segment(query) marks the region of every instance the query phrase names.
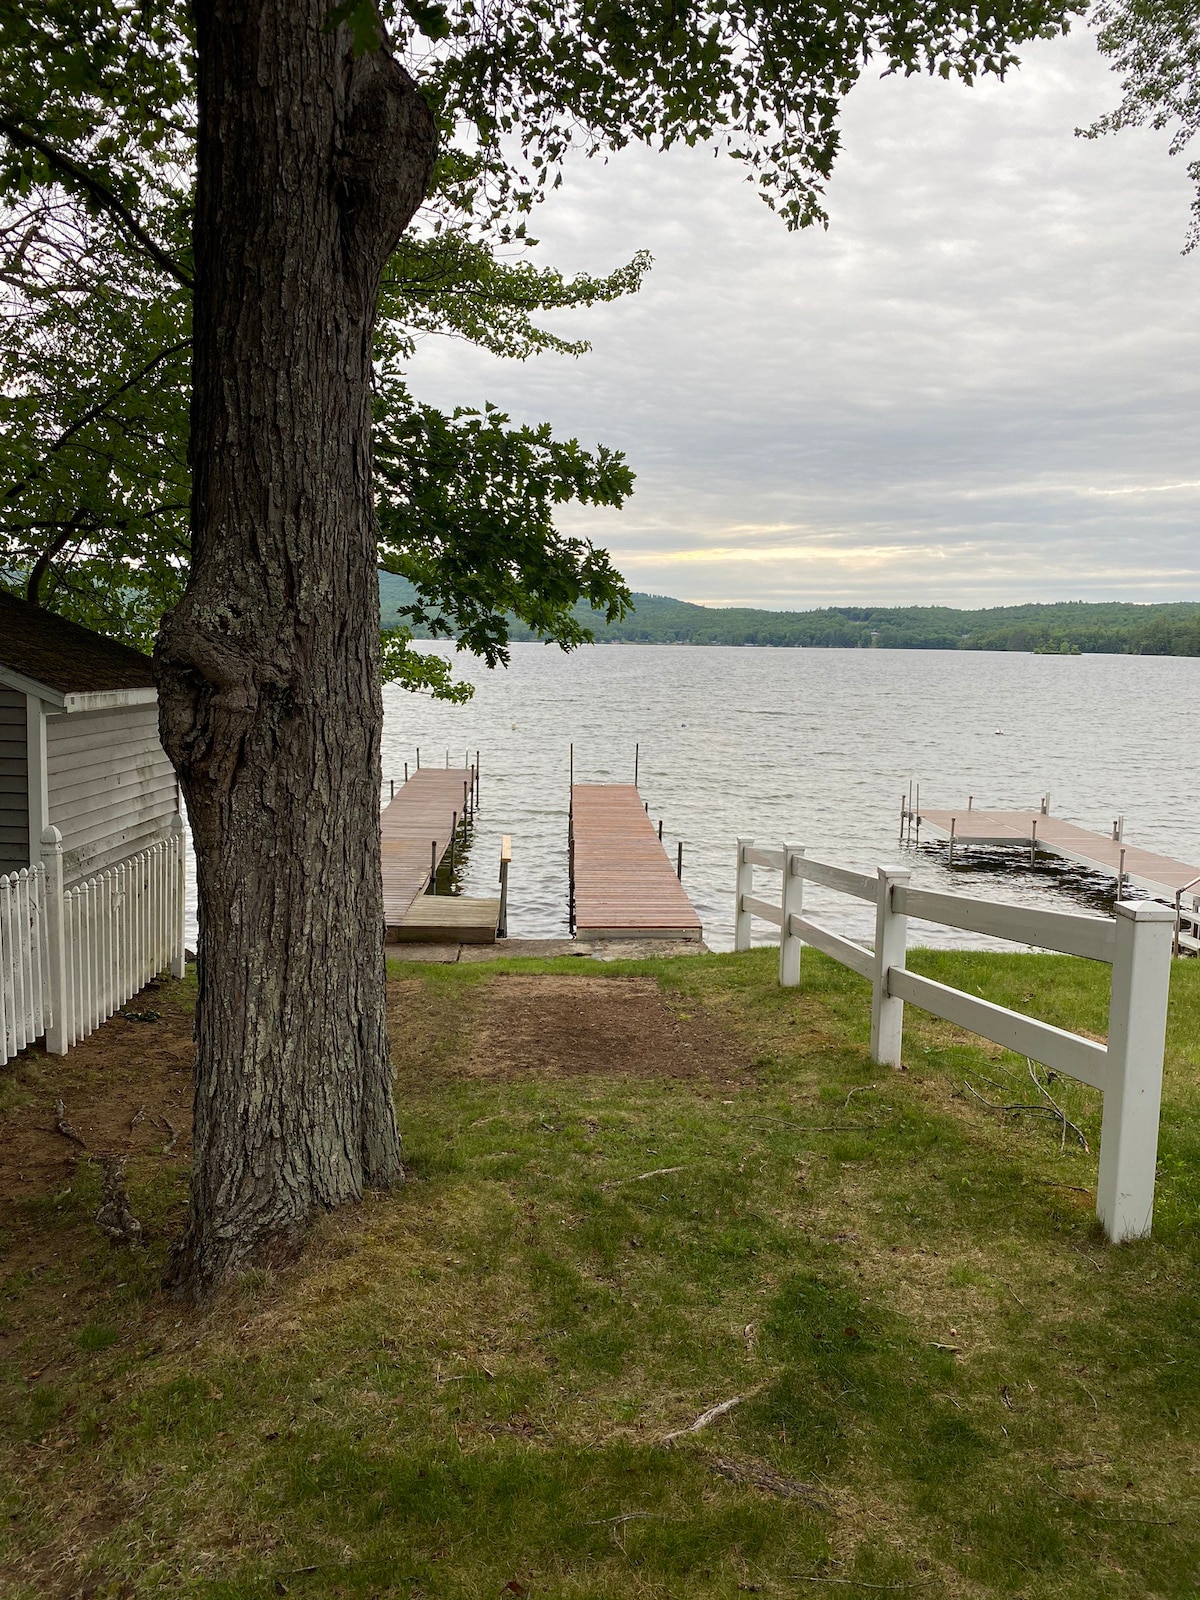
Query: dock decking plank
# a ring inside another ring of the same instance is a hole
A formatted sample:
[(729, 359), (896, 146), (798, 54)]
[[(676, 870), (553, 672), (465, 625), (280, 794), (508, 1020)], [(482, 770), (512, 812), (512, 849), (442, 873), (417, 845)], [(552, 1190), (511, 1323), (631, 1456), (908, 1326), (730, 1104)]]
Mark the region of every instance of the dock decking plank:
[(584, 936), (613, 938), (658, 935), (679, 939), (701, 939), (701, 920), (680, 884), (634, 785), (573, 785), (572, 814), (576, 933)]
[(461, 818), (464, 808), (465, 794), (472, 777), (470, 768), (418, 768), (383, 810), (380, 821), (385, 925), (390, 929), (400, 926), (416, 898), (424, 892), (429, 883), (432, 847), (435, 841), (438, 862), (448, 848), (456, 814)]
[(1095, 868), (1116, 877), (1122, 873), (1125, 880), (1154, 896), (1173, 900), (1180, 890), (1195, 904), (1200, 898), (1200, 867), (1105, 836), (1037, 809), (993, 810), (965, 807), (958, 810), (925, 807), (913, 813), (915, 820), (944, 838), (953, 833), (956, 844), (1017, 844), (1032, 846), (1036, 833), (1037, 848), (1084, 866)]

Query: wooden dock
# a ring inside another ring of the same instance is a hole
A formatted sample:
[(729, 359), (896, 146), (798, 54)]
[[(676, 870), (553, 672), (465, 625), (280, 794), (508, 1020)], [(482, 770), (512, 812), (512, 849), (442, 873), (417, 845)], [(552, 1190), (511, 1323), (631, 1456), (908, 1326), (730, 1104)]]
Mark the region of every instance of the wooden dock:
[(381, 849), (385, 922), (388, 940), (417, 939), (426, 942), (483, 942), (494, 938), (500, 902), (456, 896), (427, 896), (428, 906), (422, 900), (459, 824), (473, 802), (474, 767), (449, 768), (424, 767), (412, 774), (381, 814)]
[(634, 785), (571, 785), (571, 845), (574, 925), (576, 936), (589, 939), (657, 938), (700, 941), (703, 933), (700, 920), (666, 854)]
[(491, 944), (496, 942), (501, 909), (501, 899), (472, 898), (467, 896), (418, 894), (400, 923), (387, 929), (387, 943), (460, 944)]
[(923, 807), (919, 803), (911, 810), (902, 811), (902, 823), (915, 824), (918, 838), (922, 827), (955, 846), (1019, 846), (1029, 850), (1031, 861), (1038, 850), (1115, 877), (1119, 893), (1126, 883), (1137, 887), (1152, 897), (1170, 902), (1178, 912), (1185, 906), (1200, 907), (1200, 867), (1126, 843), (1121, 822), (1115, 823), (1111, 837), (1089, 830), (1052, 815), (1046, 801), (1042, 809), (990, 810), (968, 805), (957, 810)]

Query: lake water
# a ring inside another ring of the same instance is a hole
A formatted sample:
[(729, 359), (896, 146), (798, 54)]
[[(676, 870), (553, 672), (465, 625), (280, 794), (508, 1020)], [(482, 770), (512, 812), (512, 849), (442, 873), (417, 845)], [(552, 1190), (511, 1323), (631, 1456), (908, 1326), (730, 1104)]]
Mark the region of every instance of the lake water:
[[(605, 645), (566, 655), (551, 647), (518, 644), (509, 669), (493, 671), (448, 649), (458, 673), (477, 684), (474, 700), (459, 708), (385, 687), (384, 776), (400, 781), (406, 761), (441, 764), (480, 750), (482, 805), (460, 885), (469, 894), (495, 894), (501, 835), (512, 835), (509, 930), (513, 937), (553, 937), (567, 934), (567, 825), (570, 743), (579, 781), (632, 782), (635, 744), (640, 745), (639, 784), (673, 861), (678, 840), (684, 845), (683, 881), (714, 949), (731, 948), (735, 842), (740, 834), (769, 846), (792, 841), (823, 859), (862, 870), (901, 861), (919, 885), (1055, 908), (1110, 909), (1113, 880), (1043, 858), (1034, 870), (1016, 853), (961, 852), (949, 868), (944, 845), (898, 846), (900, 799), (915, 776), (929, 805), (1031, 806), (1047, 791), (1056, 814), (1105, 832), (1122, 811), (1128, 841), (1200, 864), (1200, 659), (990, 653)], [(859, 938), (874, 932), (869, 907), (809, 885), (805, 905), (836, 930)], [(927, 943), (987, 944), (969, 935), (914, 924), (914, 936)], [(195, 941), (194, 878), (189, 884), (188, 941)], [(755, 923), (756, 940), (778, 937), (769, 925)], [(762, 875), (773, 898), (779, 878)]]
[[(513, 647), (510, 669), (493, 671), (451, 650), (456, 672), (476, 683), (475, 699), (459, 708), (385, 688), (384, 776), (400, 778), (419, 745), (423, 764), (461, 763), (467, 751), (480, 751), (482, 805), (461, 885), (467, 894), (495, 894), (501, 834), (513, 836), (509, 928), (512, 936), (551, 937), (567, 933), (567, 822), (570, 743), (578, 782), (631, 782), (639, 744), (639, 787), (672, 858), (683, 840), (683, 880), (714, 950), (732, 947), (734, 845), (741, 834), (767, 846), (792, 841), (825, 860), (861, 869), (902, 861), (919, 885), (1062, 909), (1111, 907), (1112, 880), (1043, 858), (1033, 870), (1014, 853), (960, 852), (952, 869), (943, 846), (899, 847), (899, 804), (913, 776), (929, 805), (1032, 806), (1048, 791), (1055, 814), (1106, 833), (1122, 811), (1127, 841), (1200, 863), (1200, 660), (1150, 657), (608, 645), (568, 654), (530, 643)], [(874, 930), (871, 908), (809, 885), (805, 904), (837, 930), (859, 938)], [(987, 943), (949, 930), (914, 926), (914, 936), (927, 943)], [(768, 924), (756, 924), (756, 939), (778, 937)], [(762, 875), (773, 896), (779, 879)]]

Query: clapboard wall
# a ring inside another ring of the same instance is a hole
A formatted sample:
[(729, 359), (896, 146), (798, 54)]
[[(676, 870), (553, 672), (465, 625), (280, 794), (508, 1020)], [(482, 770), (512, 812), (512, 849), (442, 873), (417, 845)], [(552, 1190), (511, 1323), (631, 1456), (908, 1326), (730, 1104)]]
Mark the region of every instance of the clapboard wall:
[(30, 866), (29, 847), (27, 721), (26, 694), (0, 685), (0, 876)]
[(71, 884), (128, 856), (165, 835), (177, 807), (175, 774), (159, 742), (156, 703), (98, 711), (47, 716), (47, 774), (49, 821), (62, 833), (65, 882)]

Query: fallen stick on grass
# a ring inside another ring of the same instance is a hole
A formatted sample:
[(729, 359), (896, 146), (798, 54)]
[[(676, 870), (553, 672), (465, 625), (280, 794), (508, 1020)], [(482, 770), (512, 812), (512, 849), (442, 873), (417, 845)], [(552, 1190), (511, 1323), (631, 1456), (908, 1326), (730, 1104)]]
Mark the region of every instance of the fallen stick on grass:
[(735, 1396), (712, 1407), (702, 1413), (688, 1426), (663, 1436), (659, 1442), (665, 1445), (698, 1432), (705, 1428), (757, 1393), (765, 1384), (759, 1383), (744, 1394)]
[(656, 1169), (627, 1178), (610, 1180), (604, 1183), (600, 1187), (605, 1190), (619, 1185), (623, 1183), (636, 1182), (659, 1176), (673, 1174), (686, 1170), (686, 1166), (673, 1166)]

